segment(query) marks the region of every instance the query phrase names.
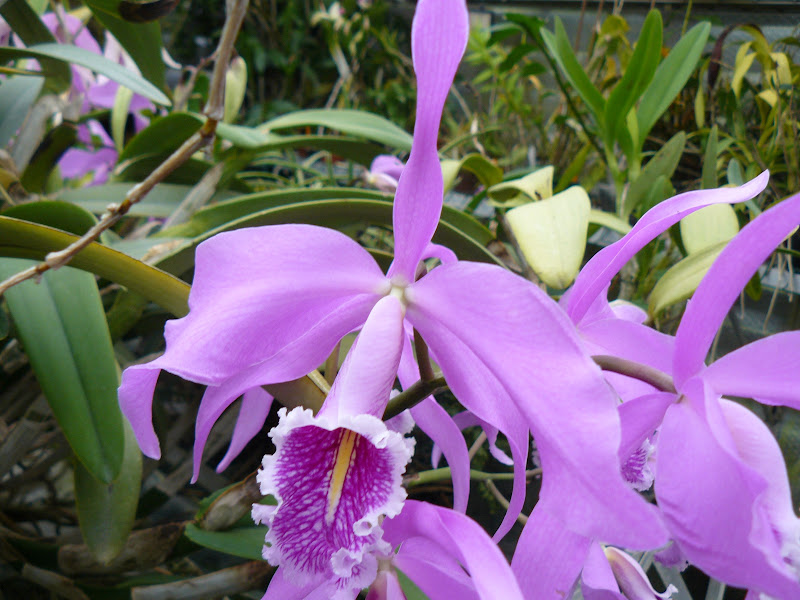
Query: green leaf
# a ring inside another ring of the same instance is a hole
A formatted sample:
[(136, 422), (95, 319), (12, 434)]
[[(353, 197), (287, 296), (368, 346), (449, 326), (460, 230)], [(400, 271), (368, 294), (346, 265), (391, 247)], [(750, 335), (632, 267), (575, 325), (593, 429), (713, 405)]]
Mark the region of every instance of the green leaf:
[(112, 136), (117, 152), (120, 153), (124, 147), (126, 126), (133, 94), (130, 89), (123, 86), (118, 87), (111, 113), (111, 122)]
[(74, 123), (63, 123), (47, 132), (23, 173), (20, 180), (24, 188), (31, 193), (43, 193), (49, 176), (58, 161), (65, 151), (73, 145), (77, 138), (77, 128)]
[(560, 18), (556, 17), (555, 24), (555, 34), (543, 28), (540, 29), (541, 36), (550, 53), (569, 81), (594, 115), (598, 125), (602, 125), (606, 105), (606, 101), (591, 81), (577, 59), (572, 49), (571, 44)]
[(544, 283), (553, 288), (564, 289), (571, 284), (580, 268), (585, 251), (589, 215), (591, 207), (591, 202), (585, 190), (577, 185), (544, 200), (529, 203), (506, 212), (506, 220), (517, 241), (524, 258)]
[[(58, 193), (56, 199), (75, 204), (95, 214), (105, 213), (109, 204), (122, 202), (132, 187), (132, 183), (107, 183), (102, 185), (73, 189), (65, 188)], [(170, 216), (191, 190), (193, 186), (164, 183), (160, 183), (155, 186), (143, 200), (133, 205), (126, 215), (164, 218)], [(219, 202), (235, 196), (234, 192), (225, 190), (217, 193), (213, 196), (211, 202)]]
[(655, 75), (642, 96), (638, 111), (639, 133), (639, 140), (638, 147), (641, 148), (647, 136), (656, 122), (669, 106), (684, 87), (696, 67), (704, 49), (710, 32), (710, 25), (707, 21), (696, 25), (690, 29), (672, 49), (656, 70)]
[(653, 78), (657, 66), (660, 60), (662, 43), (663, 25), (659, 10), (651, 10), (647, 15), (634, 51), (625, 70), (623, 77), (614, 88), (605, 106), (604, 121), (604, 137), (607, 147), (611, 148), (620, 135), (620, 128), (624, 127), (626, 117)]
[[(94, 273), (122, 285), (154, 302), (177, 317), (185, 316), (188, 312), (188, 284), (167, 273), (100, 244), (93, 243), (74, 257), (70, 263), (73, 267)], [(43, 260), (47, 253), (64, 249), (70, 244), (77, 240), (78, 236), (43, 225), (0, 215), (0, 256), (29, 258)]]
[(310, 109), (290, 113), (264, 123), (259, 129), (265, 132), (284, 129), (302, 127), (324, 127), (377, 142), (400, 150), (411, 150), (412, 136), (387, 119), (368, 112), (348, 109)]
[(79, 524), (84, 541), (99, 562), (106, 564), (116, 557), (122, 549), (133, 526), (140, 494), (142, 471), (142, 455), (130, 424), (124, 420), (124, 451), (121, 469), (116, 479), (110, 483), (99, 481), (79, 463), (75, 465), (74, 474), (75, 495)]
[(207, 548), (231, 555), (253, 560), (263, 560), (261, 553), (268, 527), (264, 526), (238, 527), (222, 531), (208, 531), (200, 528), (192, 523), (188, 523), (183, 534), (194, 543)]
[(76, 64), (83, 66), (111, 79), (158, 104), (166, 106), (170, 105), (169, 98), (151, 83), (132, 71), (102, 56), (82, 48), (65, 44), (47, 43), (33, 46), (29, 48), (14, 48), (6, 47), (0, 48), (0, 60), (13, 60), (21, 58), (33, 58), (46, 61), (55, 60), (63, 63)]
[(731, 158), (728, 164), (726, 175), (729, 184), (739, 186), (745, 183), (746, 179), (740, 162), (735, 158)]
[(477, 153), (470, 153), (458, 160), (444, 159), (441, 163), (444, 179), (444, 191), (451, 189), (459, 172), (463, 169), (473, 173), (484, 187), (488, 188), (502, 181), (503, 171), (496, 165), (483, 156)]
[(43, 43), (51, 43), (56, 42), (55, 38), (26, 0), (9, 0), (0, 4), (0, 14), (6, 21), (14, 33), (18, 35), (27, 46)]
[(541, 200), (551, 197), (553, 193), (553, 182), (554, 166), (545, 166), (521, 178), (502, 182), (491, 187), (488, 191), (488, 195), (494, 202), (504, 206), (518, 206), (532, 200)]
[(705, 150), (702, 169), (702, 189), (712, 189), (718, 187), (717, 169), (718, 149), (718, 129), (715, 124), (708, 137)]
[(15, 76), (7, 79), (0, 84), (0, 147), (6, 147), (10, 139), (20, 128), (29, 110), (33, 105), (42, 89), (45, 80), (41, 77), (27, 76)]
[(655, 180), (660, 176), (670, 179), (683, 153), (686, 142), (686, 133), (681, 131), (676, 134), (649, 160), (640, 173), (636, 180), (632, 182), (627, 191), (621, 210), (621, 216), (625, 219), (645, 200), (652, 187)]
[(674, 265), (660, 278), (650, 294), (648, 305), (648, 314), (653, 318), (667, 307), (691, 297), (702, 279), (728, 242), (722, 242), (685, 258)]
[(404, 595), (407, 600), (430, 600), (428, 596), (406, 575), (401, 570), (396, 570), (397, 576)]
[(174, 112), (162, 117), (154, 118), (147, 127), (143, 129), (129, 141), (119, 156), (120, 163), (142, 156), (150, 156), (170, 153), (176, 149), (200, 128), (203, 122), (200, 118), (186, 113)]
[(118, 10), (119, 0), (86, 0), (85, 4), (89, 7), (95, 17), (105, 28), (109, 30), (131, 56), (144, 77), (158, 88), (163, 88), (165, 84), (165, 66), (162, 57), (162, 39), (160, 26), (157, 22), (147, 23), (133, 23), (123, 20)]
[(625, 221), (613, 214), (602, 211), (596, 209), (592, 209), (589, 214), (589, 223), (599, 225), (625, 235), (633, 228)]
[[(118, 385), (117, 367), (97, 286), (92, 274), (68, 268), (45, 273), (39, 282), (26, 281), (8, 290), (5, 296), (19, 335), (35, 373), (55, 417), (75, 454), (93, 476), (106, 483), (111, 482), (120, 471), (123, 457), (123, 425), (118, 406), (116, 389)], [(0, 276), (4, 279), (30, 266), (30, 260), (2, 259), (0, 263)]]

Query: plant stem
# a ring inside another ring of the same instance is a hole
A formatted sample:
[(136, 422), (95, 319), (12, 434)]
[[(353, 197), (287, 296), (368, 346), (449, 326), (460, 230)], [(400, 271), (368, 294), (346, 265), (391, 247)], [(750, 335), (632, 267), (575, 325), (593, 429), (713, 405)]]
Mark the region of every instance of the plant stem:
[(614, 356), (606, 355), (595, 355), (591, 357), (603, 370), (621, 374), (645, 382), (662, 391), (674, 393), (677, 393), (672, 377), (661, 371), (652, 367), (639, 363)]
[(411, 408), (432, 394), (448, 389), (446, 382), (443, 377), (436, 377), (431, 380), (427, 381), (420, 380), (415, 383), (389, 401), (383, 416), (384, 420), (391, 418), (399, 414), (405, 410)]

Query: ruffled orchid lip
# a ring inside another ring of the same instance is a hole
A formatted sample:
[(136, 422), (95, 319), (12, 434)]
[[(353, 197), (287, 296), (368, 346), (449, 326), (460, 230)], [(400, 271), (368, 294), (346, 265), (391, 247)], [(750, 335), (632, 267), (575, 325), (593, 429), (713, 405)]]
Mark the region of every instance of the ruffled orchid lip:
[(413, 440), (389, 430), (380, 419), (367, 415), (331, 419), (314, 415), (310, 410), (297, 408), (288, 413), (285, 408), (279, 411), (280, 423), (270, 433), (276, 447), (275, 454), (264, 457), (258, 479), (263, 494), (275, 496), (278, 506), (253, 505), (253, 520), (269, 525), (262, 556), (271, 563), (283, 567), (285, 578), (300, 586), (318, 577), (337, 580), (339, 587), (357, 589), (368, 586), (377, 574), (377, 554), (386, 554), (392, 550), (382, 539), (381, 519), (399, 514), (406, 496), (402, 483), (402, 475), (413, 452)]

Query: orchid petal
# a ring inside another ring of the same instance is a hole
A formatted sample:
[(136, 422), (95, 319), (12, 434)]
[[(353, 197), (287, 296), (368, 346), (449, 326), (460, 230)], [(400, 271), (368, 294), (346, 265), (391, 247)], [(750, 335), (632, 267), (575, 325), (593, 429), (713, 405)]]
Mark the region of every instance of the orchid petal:
[[(342, 337), (364, 322), (375, 299), (370, 295), (361, 295), (344, 301), (338, 306), (326, 302), (325, 307), (331, 307), (327, 314), (320, 310), (316, 316), (318, 321), (296, 323), (308, 327), (306, 331), (296, 330), (296, 339), (288, 338), (282, 348), (276, 348), (273, 356), (248, 368), (242, 365), (229, 378), (213, 382), (204, 396), (198, 414), (195, 445), (196, 469), (199, 464), (205, 439), (214, 423), (229, 405), (247, 390), (265, 384), (292, 380), (307, 374), (324, 360)], [(198, 383), (210, 383), (204, 375), (199, 381), (190, 375), (197, 367), (170, 346), (168, 342), (167, 352), (150, 363), (128, 367), (123, 373), (118, 392), (121, 410), (131, 423), (138, 442), (144, 454), (152, 458), (160, 458), (159, 444), (152, 423), (152, 398), (159, 372), (163, 369)], [(168, 340), (170, 336), (170, 325), (178, 321), (170, 321), (165, 328)], [(210, 314), (208, 326), (212, 326)]]
[[(479, 600), (480, 597), (469, 583), (467, 577), (460, 577), (464, 570), (457, 564), (454, 570), (444, 570), (437, 565), (418, 559), (412, 552), (400, 552), (393, 561), (397, 568), (408, 576), (430, 600), (448, 600), (455, 598), (466, 600)], [(422, 538), (412, 538), (412, 540), (419, 540)], [(466, 583), (461, 579), (467, 579)]]
[(395, 198), (393, 218), (395, 241), (395, 259), (389, 272), (390, 276), (397, 275), (409, 282), (413, 281), (417, 265), (426, 246), (431, 239), (439, 221), (443, 199), (443, 181), (437, 146), (438, 133), (443, 107), (457, 68), (465, 49), (469, 31), (468, 15), (465, 0), (420, 0), (417, 5), (412, 28), (412, 54), (417, 81), (417, 110), (412, 149), (407, 163), (400, 177)]
[(668, 408), (660, 433), (655, 490), (659, 506), (675, 540), (689, 561), (710, 575), (733, 586), (758, 589), (774, 597), (787, 599), (800, 597), (800, 586), (785, 564), (781, 566), (779, 546), (769, 525), (757, 509), (758, 499), (768, 487), (765, 479), (733, 454), (736, 450), (713, 396), (705, 405), (707, 417), (718, 422), (713, 428), (690, 402), (683, 401)]
[(554, 518), (541, 501), (534, 509), (527, 522), (520, 537), (511, 563), (513, 571), (526, 598), (540, 600), (563, 600), (571, 597), (570, 593), (579, 576), (591, 544), (591, 539), (569, 531), (559, 519)]
[(473, 351), (448, 330), (438, 326), (435, 322), (429, 324), (416, 315), (412, 319), (429, 345), (433, 358), (441, 368), (451, 390), (464, 407), (505, 433), (508, 439), (515, 465), (511, 499), (504, 518), (495, 535), (495, 539), (499, 540), (510, 530), (523, 507), (526, 490), (526, 479), (525, 472), (528, 455), (529, 437), (525, 419), (520, 415), (502, 384), (490, 370), (479, 359)]
[(406, 599), (396, 573), (392, 571), (380, 570), (377, 577), (370, 587), (365, 600), (406, 600)]
[(606, 547), (604, 552), (619, 587), (625, 599), (630, 600), (669, 600), (673, 594), (678, 592), (677, 588), (670, 584), (662, 594), (655, 591), (641, 566), (626, 553), (616, 548)]
[(380, 418), (386, 408), (396, 377), (404, 341), (404, 310), (399, 300), (395, 297), (390, 295), (379, 300), (372, 310), (348, 355), (321, 410), (320, 415), (336, 414), (354, 416), (360, 414), (368, 414)]
[[(453, 486), (453, 499), (454, 509), (460, 512), (466, 512), (470, 486), (470, 460), (466, 443), (458, 427), (448, 413), (436, 401), (433, 397), (429, 396), (410, 411), (417, 425), (443, 452), (450, 467)], [(419, 369), (414, 356), (409, 337), (405, 336), (404, 349), (398, 371), (398, 377), (403, 387), (407, 388), (419, 379)]]
[(687, 307), (676, 335), (675, 361), (673, 374), (678, 388), (687, 380), (698, 373), (704, 366), (704, 361), (716, 334), (731, 306), (747, 283), (763, 262), (800, 222), (800, 193), (761, 214), (746, 226), (728, 243), (702, 280)]
[(407, 500), (402, 512), (397, 516), (384, 521), (384, 538), (396, 545), (409, 538), (420, 537), (428, 539), (439, 545), (449, 554), (460, 562), (470, 575), (473, 584), (481, 600), (519, 600), (523, 598), (510, 567), (502, 553), (480, 526), (467, 516), (449, 509), (417, 501)]
[[(310, 600), (315, 597), (314, 594), (322, 589), (327, 591), (328, 585), (327, 581), (320, 579), (303, 586), (298, 586), (284, 578), (284, 568), (278, 568), (273, 575), (267, 590), (261, 600)], [(316, 596), (320, 600), (328, 597), (326, 596)]]
[(581, 589), (584, 600), (628, 600), (619, 590), (619, 586), (601, 544), (595, 542), (591, 545), (581, 574)]
[(464, 401), (473, 389), (486, 388), (485, 373), (514, 403), (534, 435), (544, 471), (541, 498), (556, 497), (552, 511), (574, 532), (632, 548), (661, 546), (668, 538), (655, 510), (634, 492), (622, 478), (618, 456), (620, 429), (616, 400), (598, 368), (582, 348), (574, 328), (560, 308), (538, 288), (507, 271), (491, 265), (461, 262), (437, 268), (407, 289), (409, 319), (426, 340), (452, 389), (464, 406), (505, 433), (514, 448), (513, 435), (508, 435), (516, 420), (496, 395), (486, 397), (473, 407)]
[(625, 402), (618, 407), (622, 431), (622, 439), (619, 450), (619, 455), (622, 460), (629, 456), (641, 446), (644, 441), (651, 437), (661, 424), (667, 409), (677, 400), (676, 395), (668, 392), (656, 392)]
[(674, 338), (651, 328), (634, 322), (620, 319), (604, 319), (587, 324), (581, 323), (578, 328), (582, 338), (593, 347), (591, 353), (606, 354), (648, 365), (666, 373), (671, 373), (674, 350)]
[(247, 444), (263, 427), (273, 402), (273, 397), (260, 387), (256, 387), (249, 390), (244, 393), (236, 423), (233, 430), (232, 437), (228, 450), (217, 467), (217, 473), (225, 470), (236, 456), (238, 456)]
[(428, 243), (424, 250), (421, 258), (424, 260), (430, 258), (438, 258), (442, 264), (449, 264), (457, 262), (457, 255), (450, 249), (441, 245), (432, 243)]
[[(490, 454), (499, 462), (507, 466), (513, 466), (513, 460), (497, 447), (496, 443), (498, 434), (498, 430), (468, 411), (464, 411), (453, 416), (453, 422), (462, 430), (468, 427), (476, 426), (481, 427), (488, 443)], [(434, 445), (431, 460), (435, 469), (441, 456), (441, 449)]]
[[(361, 297), (365, 305), (372, 305), (389, 290), (389, 284), (368, 252), (351, 239), (336, 231), (307, 225), (278, 225), (243, 229), (219, 234), (197, 246), (194, 282), (189, 299), (190, 312), (186, 317), (167, 323), (165, 332), (171, 372), (193, 381), (212, 384), (228, 378), (242, 369), (269, 359), (298, 337), (313, 333), (319, 344), (317, 328), (327, 328), (333, 314), (351, 298)], [(312, 362), (306, 373), (319, 363)]]
[(754, 398), (763, 403), (771, 405), (783, 405), (800, 410), (800, 369), (797, 364), (800, 353), (800, 332), (792, 331), (779, 333), (753, 342), (718, 359), (704, 371), (703, 377), (718, 394)]
[(692, 191), (680, 194), (657, 205), (642, 216), (630, 232), (621, 239), (600, 251), (583, 267), (571, 289), (567, 311), (575, 323), (580, 322), (591, 304), (619, 271), (638, 251), (685, 216), (705, 206), (720, 203), (738, 203), (756, 197), (766, 186), (770, 174), (766, 171), (749, 182), (736, 188), (726, 188)]

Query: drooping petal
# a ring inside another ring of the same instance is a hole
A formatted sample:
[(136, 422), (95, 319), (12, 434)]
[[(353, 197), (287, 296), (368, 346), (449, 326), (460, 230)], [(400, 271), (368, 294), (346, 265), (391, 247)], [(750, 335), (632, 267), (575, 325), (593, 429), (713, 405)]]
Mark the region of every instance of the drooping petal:
[(788, 406), (795, 409), (800, 409), (800, 366), (797, 361), (800, 356), (800, 332), (792, 331), (779, 333), (750, 343), (718, 359), (704, 371), (703, 377), (718, 394), (754, 398), (765, 404)]
[(359, 415), (334, 421), (314, 416), (309, 409), (295, 409), (288, 413), (281, 408), (279, 425), (270, 432), (276, 448), (274, 455), (265, 456), (258, 477), (262, 493), (273, 495), (278, 502), (277, 508), (254, 505), (253, 518), (269, 526), (263, 553), (269, 563), (283, 567), (283, 577), (299, 586), (305, 585), (321, 575), (345, 591), (366, 588), (377, 575), (377, 554), (386, 554), (392, 550), (382, 539), (381, 517), (399, 514), (406, 494), (402, 486), (402, 474), (411, 456), (414, 441), (387, 429), (382, 421), (369, 415)]
[(440, 546), (451, 556), (459, 561), (469, 574), (476, 591), (482, 600), (522, 600), (522, 595), (510, 567), (499, 549), (480, 526), (467, 516), (446, 508), (408, 499), (400, 515), (384, 521), (385, 539), (396, 546), (407, 538), (420, 537), (431, 540)]
[(240, 453), (249, 442), (263, 427), (273, 402), (273, 397), (260, 387), (256, 387), (249, 390), (244, 393), (236, 423), (234, 427), (230, 444), (227, 452), (217, 467), (217, 473), (225, 470), (236, 456)]
[[(513, 466), (513, 460), (504, 453), (496, 444), (498, 433), (497, 429), (468, 411), (464, 411), (453, 416), (454, 423), (462, 430), (469, 427), (476, 426), (480, 426), (486, 436), (489, 447), (490, 454), (499, 462), (508, 466)], [(432, 464), (435, 469), (441, 456), (441, 449), (435, 445), (432, 451)]]
[(567, 312), (576, 324), (581, 320), (591, 304), (619, 271), (639, 250), (685, 216), (705, 206), (720, 203), (734, 204), (756, 197), (766, 186), (770, 174), (766, 171), (749, 182), (737, 188), (726, 188), (692, 191), (680, 194), (657, 205), (642, 216), (630, 232), (621, 239), (598, 252), (582, 269), (572, 287), (567, 306)]
[(390, 276), (397, 275), (409, 282), (413, 281), (417, 265), (424, 249), (432, 237), (440, 217), (443, 199), (443, 179), (438, 157), (437, 140), (442, 111), (457, 68), (465, 49), (469, 31), (468, 15), (465, 0), (418, 0), (412, 28), (412, 54), (417, 81), (417, 109), (413, 143), (409, 158), (400, 178), (395, 198), (393, 220), (395, 239), (395, 259), (389, 272)]
[(611, 568), (612, 572), (625, 599), (630, 600), (667, 600), (679, 591), (672, 585), (668, 585), (666, 590), (662, 593), (656, 592), (639, 563), (626, 553), (616, 548), (606, 546), (604, 554)]
[[(287, 336), (284, 347), (274, 349), (274, 355), (252, 366), (242, 365), (229, 377), (212, 383), (201, 402), (196, 425), (195, 455), (198, 465), (206, 439), (213, 425), (228, 406), (247, 390), (265, 384), (292, 380), (307, 374), (323, 361), (342, 337), (365, 321), (375, 301), (373, 295), (362, 295), (335, 303), (324, 302), (323, 307), (330, 307), (330, 312), (316, 311), (316, 321), (299, 320), (295, 323), (297, 336), (293, 340)], [(169, 321), (166, 326), (168, 349), (163, 355), (148, 363), (129, 367), (124, 371), (118, 392), (121, 410), (130, 422), (143, 453), (152, 458), (160, 458), (159, 443), (152, 424), (152, 399), (159, 373), (163, 369), (199, 383), (209, 383), (208, 378), (201, 374), (200, 380), (189, 376), (197, 367), (192, 356), (186, 357), (169, 345), (170, 325), (178, 321)], [(209, 314), (206, 318), (208, 327), (213, 326), (213, 317)]]
[[(535, 286), (503, 269), (489, 265), (463, 262), (439, 267), (408, 288), (406, 295), (409, 299), (408, 318), (427, 341), (452, 390), (467, 408), (505, 433), (514, 448), (509, 429), (519, 417), (511, 417), (496, 395), (477, 394), (474, 407), (463, 400), (475, 389), (485, 390), (485, 372), (511, 400), (534, 435), (544, 471), (541, 497), (554, 496), (553, 515), (574, 532), (631, 548), (656, 547), (666, 543), (667, 535), (654, 508), (637, 495), (622, 478), (618, 456), (620, 426), (616, 400), (598, 368), (583, 350), (573, 325), (555, 303)], [(504, 415), (512, 424), (500, 420)]]
[(581, 575), (581, 589), (584, 600), (627, 600), (619, 590), (619, 586), (601, 545), (595, 542), (590, 547)]
[(673, 376), (677, 387), (700, 371), (705, 365), (705, 358), (716, 334), (731, 306), (752, 276), (773, 251), (792, 231), (800, 222), (800, 193), (764, 212), (748, 224), (726, 246), (700, 283), (686, 309), (676, 335), (675, 359)]
[[(433, 397), (429, 396), (410, 411), (417, 425), (443, 452), (450, 467), (453, 486), (453, 501), (454, 509), (460, 512), (466, 512), (470, 487), (470, 461), (465, 440), (449, 413), (440, 406)], [(398, 377), (403, 387), (407, 388), (419, 379), (419, 369), (414, 356), (410, 339), (407, 335), (404, 341), (404, 349), (398, 371)]]
[(788, 567), (780, 564), (780, 549), (774, 534), (758, 505), (767, 488), (765, 479), (732, 453), (736, 451), (718, 407), (714, 410), (716, 401), (713, 397), (705, 402), (706, 416), (719, 422), (713, 429), (692, 403), (684, 401), (672, 405), (667, 411), (659, 436), (659, 453), (655, 483), (656, 497), (672, 536), (689, 561), (713, 577), (736, 587), (756, 588), (776, 598), (788, 599), (800, 597), (800, 586)]
[(622, 435), (619, 451), (620, 458), (629, 456), (639, 448), (645, 440), (651, 437), (660, 426), (667, 409), (678, 399), (675, 394), (667, 392), (655, 392), (623, 403), (619, 407)]
[(307, 225), (279, 225), (243, 229), (219, 234), (197, 246), (195, 274), (189, 300), (190, 312), (185, 318), (168, 322), (165, 333), (169, 356), (178, 358), (166, 369), (186, 379), (209, 384), (218, 383), (244, 368), (265, 361), (302, 336), (318, 336), (316, 329), (325, 329), (334, 312), (352, 298), (362, 297), (366, 306), (371, 306), (389, 290), (389, 284), (368, 252), (351, 239), (336, 231)]
[[(284, 568), (278, 568), (273, 575), (267, 590), (261, 600), (313, 600), (316, 596), (316, 600), (324, 600), (330, 598), (329, 589), (331, 587), (328, 581), (320, 578), (302, 586), (298, 586), (287, 580), (284, 576)], [(323, 591), (327, 595), (320, 595)]]
[(367, 414), (380, 418), (383, 414), (396, 378), (404, 340), (404, 310), (399, 300), (391, 295), (380, 299), (372, 310), (336, 378), (328, 398), (320, 411), (320, 416), (329, 415), (334, 418)]
[(571, 592), (580, 574), (592, 542), (589, 538), (569, 531), (559, 519), (554, 518), (540, 501), (532, 512), (519, 540), (512, 561), (512, 568), (525, 598), (540, 600), (566, 600), (572, 597)]

